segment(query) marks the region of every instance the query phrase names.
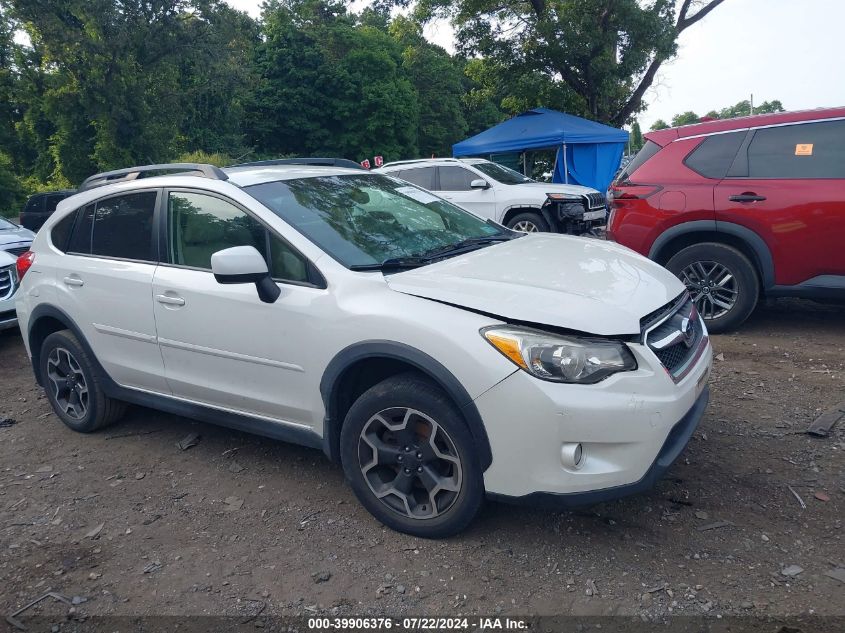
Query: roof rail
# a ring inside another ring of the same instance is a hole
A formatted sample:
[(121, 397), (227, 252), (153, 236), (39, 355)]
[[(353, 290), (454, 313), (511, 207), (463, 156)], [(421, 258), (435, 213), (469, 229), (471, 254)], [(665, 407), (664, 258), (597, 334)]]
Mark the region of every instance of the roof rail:
[(396, 161), (389, 162), (384, 164), (383, 167), (391, 166), (408, 164), (425, 163), (433, 161), (456, 162), (461, 162), (459, 159), (450, 157), (444, 157), (442, 158), (432, 158), (412, 159)]
[(365, 170), (363, 166), (356, 162), (348, 159), (340, 158), (316, 158), (298, 158), (276, 159), (253, 161), (230, 166), (233, 167), (254, 167), (284, 165), (323, 166), (347, 168), (351, 168)]
[(211, 179), (222, 180), (228, 180), (228, 175), (218, 167), (209, 164), (195, 163), (171, 163), (167, 164), (158, 164), (139, 166), (99, 173), (85, 179), (78, 189), (79, 192), (113, 183), (136, 180), (141, 174), (149, 172), (173, 172), (199, 176)]

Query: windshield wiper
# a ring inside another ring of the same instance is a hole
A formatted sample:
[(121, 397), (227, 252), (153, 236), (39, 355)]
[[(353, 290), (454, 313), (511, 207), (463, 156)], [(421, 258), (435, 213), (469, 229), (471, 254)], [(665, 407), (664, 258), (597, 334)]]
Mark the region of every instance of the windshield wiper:
[(469, 238), (453, 244), (426, 252), (421, 255), (393, 258), (388, 258), (380, 263), (351, 265), (349, 270), (358, 271), (377, 271), (411, 269), (426, 265), (448, 254), (458, 254), (491, 243), (509, 240), (524, 236), (520, 233), (511, 233)]
[(373, 271), (396, 270), (409, 269), (427, 265), (429, 259), (425, 257), (411, 256), (413, 257), (391, 258), (385, 260), (380, 263), (351, 265), (349, 268), (354, 271)]
[(475, 248), (496, 242), (507, 241), (523, 236), (520, 234), (502, 234), (498, 235), (469, 238), (450, 245), (429, 251), (424, 254), (427, 262), (449, 254), (459, 254), (466, 251), (475, 249)]

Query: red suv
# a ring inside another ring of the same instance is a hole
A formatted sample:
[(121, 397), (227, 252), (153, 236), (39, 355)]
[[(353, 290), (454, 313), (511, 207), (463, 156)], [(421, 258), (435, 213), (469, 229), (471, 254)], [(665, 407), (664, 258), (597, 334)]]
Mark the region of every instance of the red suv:
[(753, 116), (707, 122), (645, 134), (646, 144), (611, 186), (612, 210), (608, 225), (608, 237), (661, 263), (685, 282), (710, 329), (716, 333), (738, 326), (751, 314), (760, 296), (798, 296), (819, 299), (845, 299), (845, 107)]

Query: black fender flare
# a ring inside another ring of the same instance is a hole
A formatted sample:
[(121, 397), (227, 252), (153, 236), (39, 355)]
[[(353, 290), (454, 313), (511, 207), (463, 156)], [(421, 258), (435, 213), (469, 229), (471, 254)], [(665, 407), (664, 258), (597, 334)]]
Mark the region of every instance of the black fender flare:
[(111, 395), (118, 393), (121, 388), (110, 377), (100, 363), (78, 325), (66, 312), (52, 305), (46, 304), (40, 304), (33, 309), (28, 320), (27, 339), (32, 355), (30, 360), (37, 383), (43, 387), (42, 377), (40, 373), (40, 354), (35, 353), (32, 336), (34, 327), (41, 318), (48, 317), (56, 320), (64, 324), (66, 329), (71, 330), (88, 356), (94, 363), (99, 374), (99, 378), (106, 394)]
[(769, 289), (775, 285), (775, 272), (774, 263), (770, 249), (763, 239), (755, 232), (741, 225), (729, 222), (713, 220), (698, 220), (675, 225), (662, 233), (654, 242), (649, 252), (649, 258), (655, 260), (665, 246), (672, 240), (683, 235), (696, 232), (712, 232), (730, 235), (743, 241), (754, 253), (764, 288)]
[(323, 450), (332, 461), (339, 461), (339, 436), (343, 420), (339, 420), (337, 414), (337, 387), (345, 371), (355, 363), (368, 358), (382, 358), (402, 361), (414, 367), (432, 379), (458, 405), (475, 443), (483, 470), (487, 469), (492, 462), (492, 452), (484, 424), (476, 406), (469, 394), (459, 380), (439, 362), (427, 354), (411, 346), (399, 342), (387, 340), (370, 340), (353, 344), (338, 352), (326, 367), (319, 385), (326, 412), (323, 433)]

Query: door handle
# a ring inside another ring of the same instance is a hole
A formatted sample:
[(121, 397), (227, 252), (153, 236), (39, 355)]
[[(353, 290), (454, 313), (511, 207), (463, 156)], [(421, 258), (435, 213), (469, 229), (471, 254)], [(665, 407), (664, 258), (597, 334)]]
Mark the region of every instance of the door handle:
[(744, 203), (751, 202), (764, 201), (768, 198), (758, 195), (752, 192), (746, 192), (739, 195), (733, 195), (729, 197), (729, 201)]
[(80, 287), (84, 285), (84, 281), (77, 277), (72, 276), (68, 276), (63, 278), (63, 282), (68, 286), (75, 287)]
[(161, 294), (156, 296), (156, 300), (163, 305), (184, 306), (186, 302), (183, 298), (175, 296)]

